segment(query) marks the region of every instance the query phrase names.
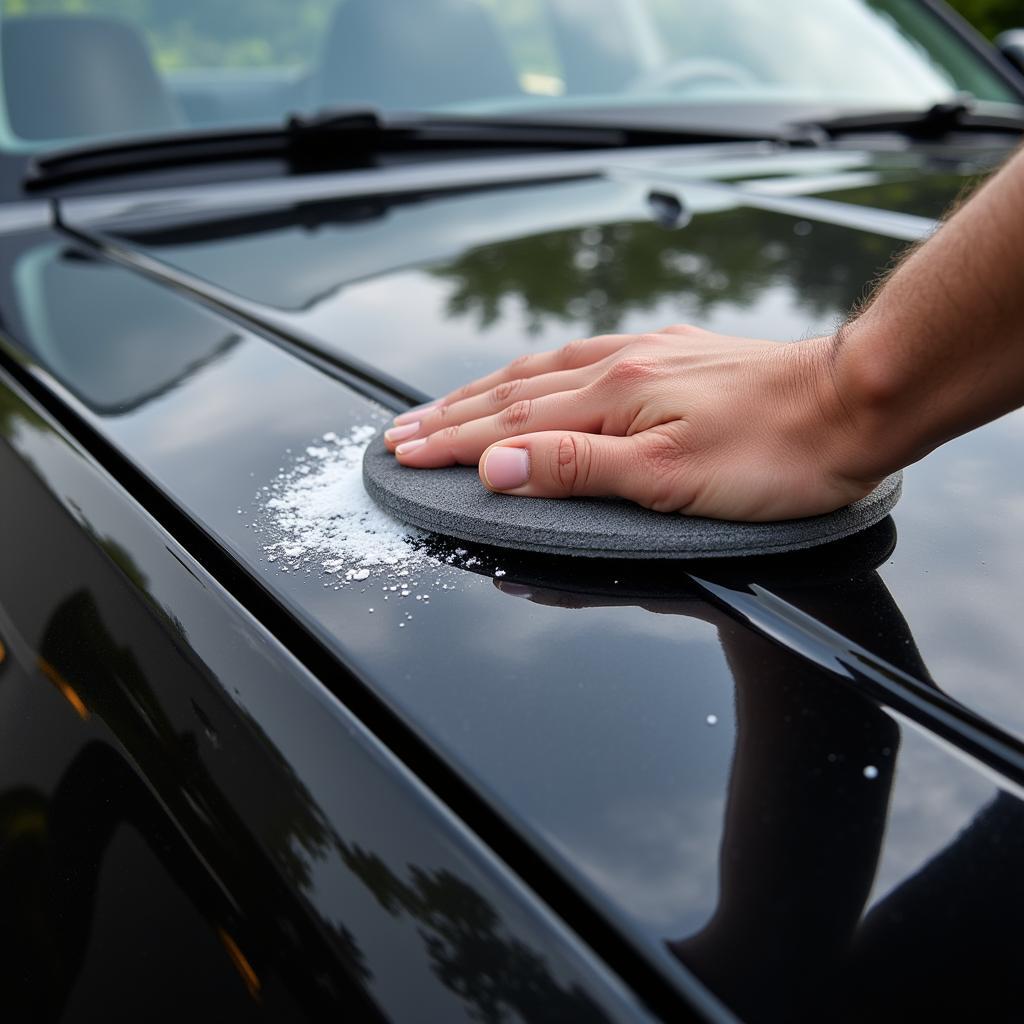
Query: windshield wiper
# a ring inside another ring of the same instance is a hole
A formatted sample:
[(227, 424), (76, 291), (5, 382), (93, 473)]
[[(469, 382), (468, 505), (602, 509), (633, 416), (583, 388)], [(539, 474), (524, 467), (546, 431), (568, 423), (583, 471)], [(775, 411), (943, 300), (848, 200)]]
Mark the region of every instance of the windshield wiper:
[(712, 126), (658, 127), (563, 123), (545, 120), (487, 119), (469, 116), (438, 117), (416, 116), (383, 120), (375, 110), (346, 108), (311, 116), (291, 115), (283, 125), (249, 128), (189, 130), (76, 146), (35, 156), (27, 164), (25, 188), (36, 189), (87, 179), (179, 166), (270, 158), (285, 159), (296, 171), (324, 170), (356, 165), (374, 155), (391, 152), (525, 148), (592, 149), (730, 141), (743, 142), (773, 140), (775, 136), (761, 132), (731, 131)]
[(1024, 133), (1024, 117), (1020, 113), (980, 111), (969, 98), (957, 98), (950, 101), (939, 103), (923, 110), (884, 110), (841, 116), (829, 119), (792, 123), (791, 128), (799, 139), (801, 132), (809, 140), (816, 136), (823, 142), (850, 134), (890, 132), (924, 140), (941, 138), (955, 131)]

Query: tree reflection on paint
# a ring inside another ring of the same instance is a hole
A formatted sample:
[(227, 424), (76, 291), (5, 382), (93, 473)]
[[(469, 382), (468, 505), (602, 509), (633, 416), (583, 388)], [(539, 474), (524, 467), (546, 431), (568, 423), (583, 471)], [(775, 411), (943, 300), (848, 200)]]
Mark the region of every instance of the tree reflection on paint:
[[(377, 1012), (368, 985), (375, 975), (359, 942), (359, 920), (333, 922), (331, 941), (322, 945), (308, 916), (295, 902), (313, 887), (313, 865), (338, 850), (329, 870), (354, 877), (389, 915), (413, 922), (432, 974), (479, 1020), (491, 1024), (517, 1019), (548, 1021), (605, 1019), (584, 991), (555, 979), (543, 955), (514, 935), (493, 903), (455, 871), (409, 864), (404, 878), (368, 847), (340, 837), (292, 766), (275, 751), (268, 762), (248, 761), (249, 783), (280, 811), (263, 819), (272, 831), (257, 836), (211, 772), (200, 735), (183, 724), (196, 721), (208, 734), (223, 733), (224, 716), (194, 688), (186, 711), (180, 682), (189, 670), (177, 645), (188, 635), (174, 622), (172, 650), (130, 618), (114, 625), (104, 617), (102, 597), (80, 588), (61, 600), (50, 615), (39, 644), (40, 663), (48, 666), (50, 681), (73, 690), (91, 725), (110, 731), (118, 746), (92, 739), (71, 759), (51, 795), (25, 788), (0, 793), (0, 891), (9, 894), (13, 925), (6, 934), (23, 945), (0, 976), (9, 982), (5, 1005), (28, 1006), (44, 980), (53, 1016), (60, 1015), (84, 967), (100, 899), (100, 879), (112, 839), (123, 824), (131, 827), (214, 932), (228, 935), (254, 979), (281, 978), (307, 1007), (363, 1006), (371, 1016)], [(127, 549), (108, 540), (102, 546), (135, 588), (148, 582)], [(263, 736), (259, 723), (237, 708), (250, 729)], [(229, 901), (214, 878), (230, 882)], [(277, 750), (264, 736), (263, 749)], [(315, 991), (310, 979), (328, 986)], [(239, 754), (233, 743), (224, 753)]]
[(410, 864), (408, 882), (402, 880), (376, 854), (339, 842), (339, 851), (347, 866), (359, 877), (386, 911), (396, 917), (404, 913), (414, 920), (426, 946), (432, 968), (442, 983), (466, 1002), (477, 1019), (490, 1024), (516, 1019), (544, 1022), (600, 1018), (600, 1012), (581, 990), (561, 987), (551, 975), (542, 957), (505, 931), (497, 911), (475, 889), (447, 870), (427, 871)]
[(547, 323), (583, 325), (591, 334), (615, 332), (629, 314), (653, 313), (667, 300), (677, 300), (680, 318), (706, 322), (720, 304), (751, 307), (768, 287), (786, 284), (810, 316), (831, 318), (853, 305), (902, 245), (883, 236), (820, 224), (806, 225), (775, 213), (744, 208), (697, 216), (686, 227), (671, 231), (644, 220), (540, 234), (475, 248), (431, 272), (453, 284), (446, 308), (450, 317), (475, 317), (481, 330), (494, 324), (513, 307), (521, 308), (528, 333), (538, 334)]

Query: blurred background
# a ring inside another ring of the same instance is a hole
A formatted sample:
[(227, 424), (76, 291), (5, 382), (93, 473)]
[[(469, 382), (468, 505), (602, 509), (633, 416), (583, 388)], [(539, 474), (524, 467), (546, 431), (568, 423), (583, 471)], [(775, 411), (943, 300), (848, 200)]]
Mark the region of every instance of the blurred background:
[[(297, 65), (310, 57), (327, 26), (336, 0), (293, 0), (288, 4), (269, 0), (174, 0), (1, 0), (3, 14), (36, 14), (53, 12), (108, 14), (145, 24), (157, 64), (163, 72), (188, 67), (257, 67)], [(539, 0), (483, 0), (502, 25), (519, 67), (540, 77), (539, 86), (555, 69), (547, 38), (537, 31)], [(1006, 29), (1024, 27), (1024, 4), (1019, 0), (950, 0), (952, 6), (990, 39)], [(246, 37), (239, 29), (247, 22), (253, 26), (253, 35)], [(667, 0), (667, 7), (675, 6), (674, 0)]]
[(985, 35), (991, 39), (1006, 29), (1024, 27), (1024, 4), (1019, 0), (948, 0), (951, 6), (955, 9)]

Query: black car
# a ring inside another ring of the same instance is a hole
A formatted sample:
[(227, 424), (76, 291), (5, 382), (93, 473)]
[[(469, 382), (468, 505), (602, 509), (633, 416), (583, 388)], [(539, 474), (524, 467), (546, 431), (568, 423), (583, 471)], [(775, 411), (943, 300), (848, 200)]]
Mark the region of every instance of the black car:
[(1017, 145), (1024, 122), (1024, 78), (942, 5), (912, 0), (694, 4), (678, 0), (97, 0), (6, 3), (0, 25), (0, 877), (3, 1020), (808, 1021), (1020, 1020), (1024, 1013), (1024, 699), (1023, 412), (948, 444), (908, 471), (894, 515), (863, 533), (799, 554), (685, 563), (531, 555), (410, 532), (373, 506), (360, 484), (361, 451), (394, 414), (516, 357), (582, 336), (690, 321), (724, 333), (793, 339), (833, 330), (884, 269)]

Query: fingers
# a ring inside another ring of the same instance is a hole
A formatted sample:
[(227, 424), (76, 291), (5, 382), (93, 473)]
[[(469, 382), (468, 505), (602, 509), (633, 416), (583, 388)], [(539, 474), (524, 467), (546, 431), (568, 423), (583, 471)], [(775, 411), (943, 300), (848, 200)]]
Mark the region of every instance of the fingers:
[[(481, 394), (446, 405), (422, 408), (396, 418), (395, 425), (385, 432), (385, 442), (389, 450), (394, 450), (398, 444), (437, 432), (447, 427), (458, 425), (499, 413), (515, 403), (562, 392), (575, 391), (589, 383), (595, 372), (591, 366), (579, 369), (544, 374), (531, 378), (521, 378), (501, 383)], [(411, 418), (411, 413), (416, 413), (416, 418)]]
[(603, 408), (590, 392), (575, 390), (515, 402), (500, 412), (493, 415), (446, 427), (428, 436), (400, 442), (395, 449), (396, 458), (404, 465), (416, 468), (434, 468), (456, 464), (476, 465), (484, 451), (495, 442), (521, 434), (562, 428), (589, 432), (600, 431), (604, 417)]
[(559, 498), (587, 496), (618, 496), (661, 511), (682, 511), (691, 499), (687, 488), (680, 485), (682, 468), (678, 453), (669, 462), (664, 440), (655, 441), (647, 433), (624, 437), (560, 429), (516, 437), (489, 447), (480, 461), (480, 478), (491, 491), (525, 496)]
[[(505, 382), (518, 379), (535, 377), (542, 374), (575, 369), (595, 363), (636, 340), (635, 335), (604, 335), (586, 339), (577, 339), (558, 349), (523, 356), (504, 367), (461, 388), (443, 397), (437, 404), (445, 405), (481, 394)], [(402, 422), (406, 414), (395, 421)]]

